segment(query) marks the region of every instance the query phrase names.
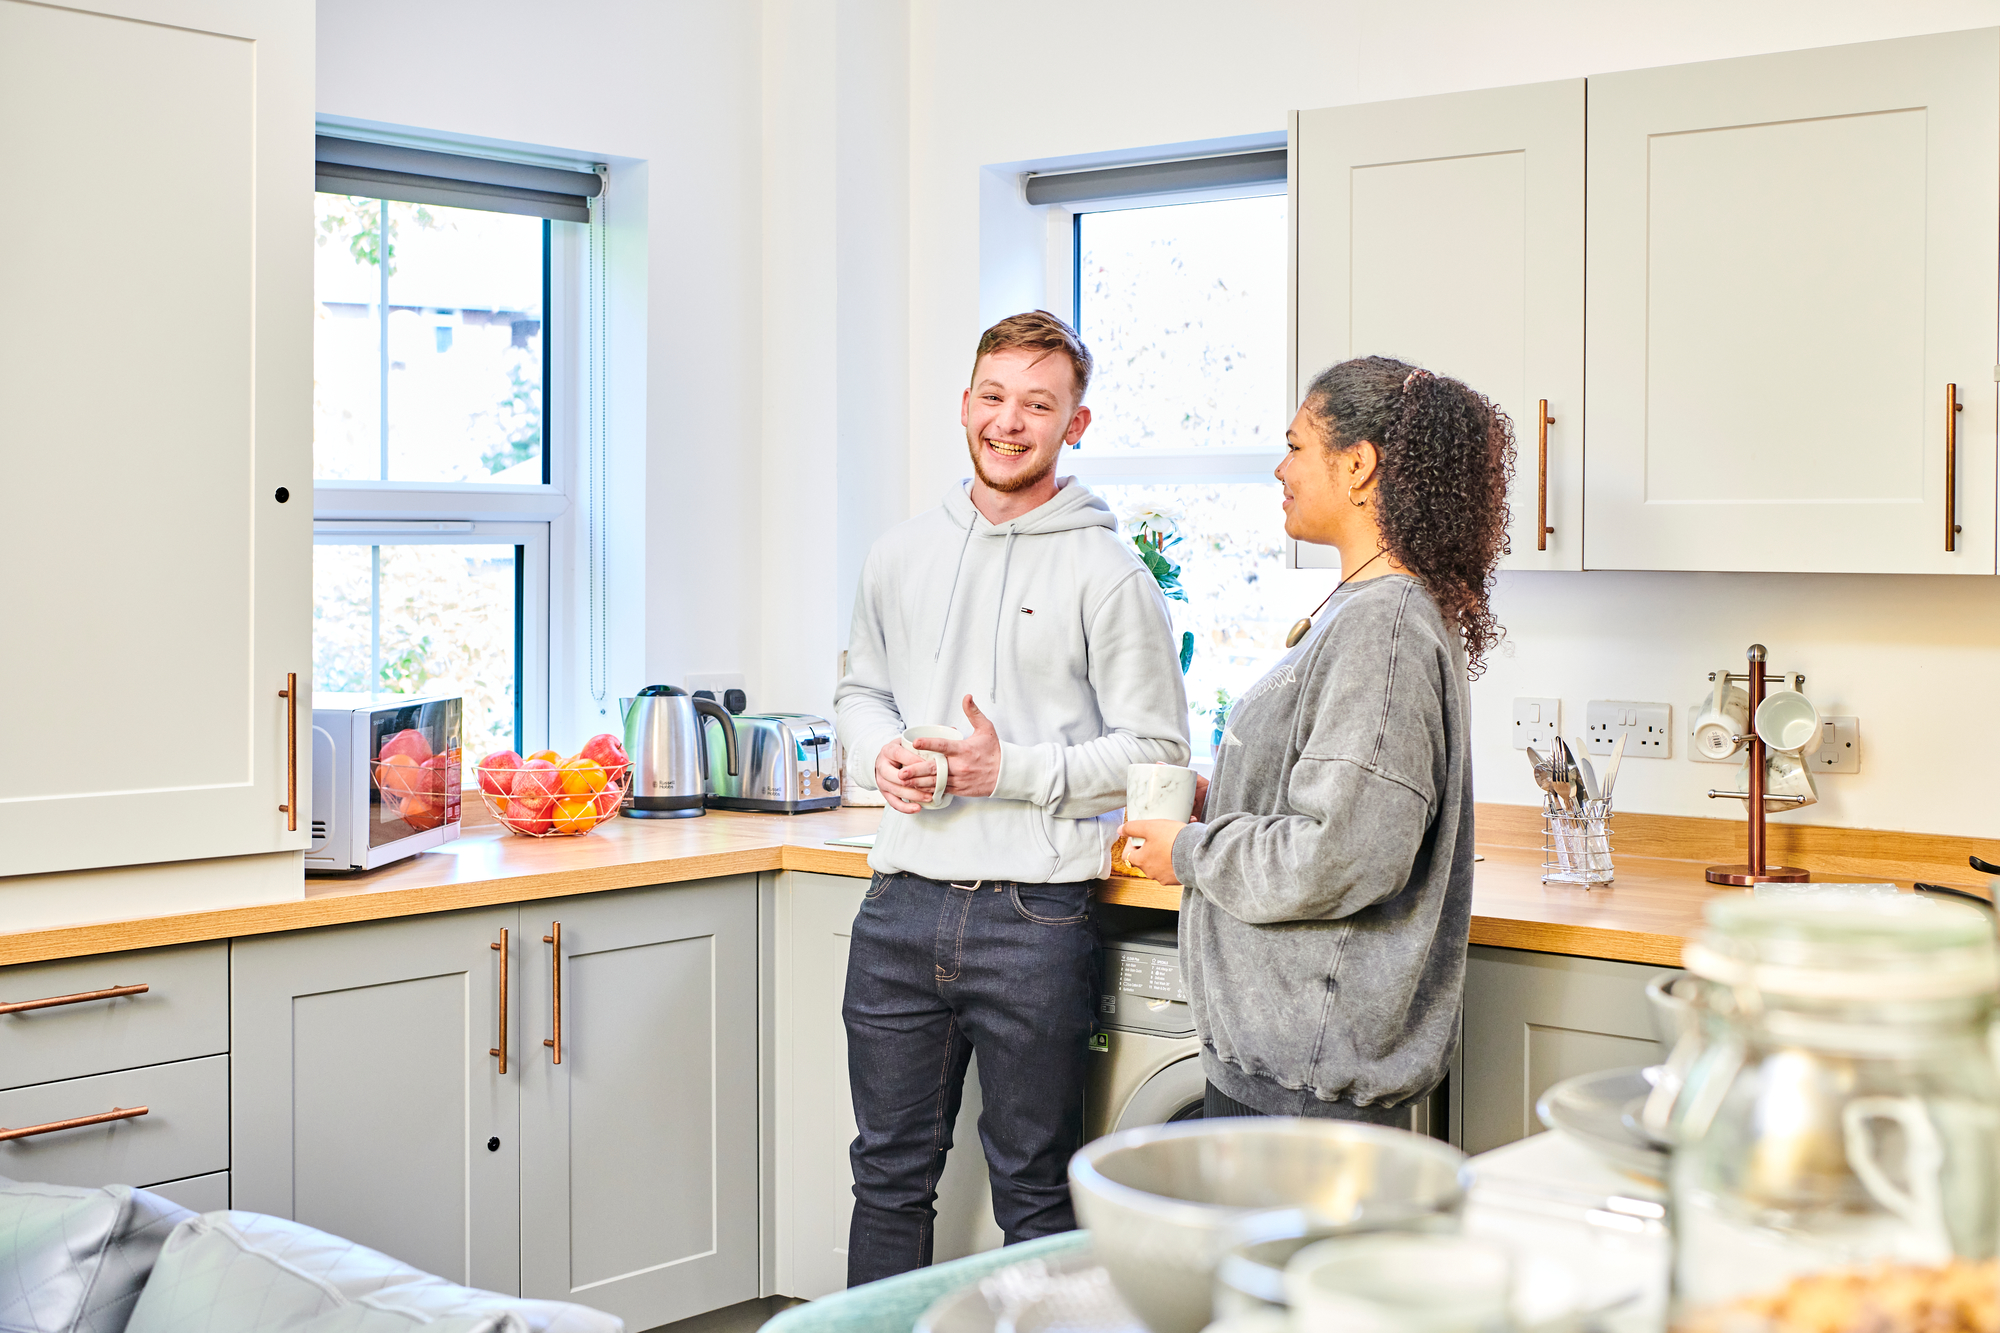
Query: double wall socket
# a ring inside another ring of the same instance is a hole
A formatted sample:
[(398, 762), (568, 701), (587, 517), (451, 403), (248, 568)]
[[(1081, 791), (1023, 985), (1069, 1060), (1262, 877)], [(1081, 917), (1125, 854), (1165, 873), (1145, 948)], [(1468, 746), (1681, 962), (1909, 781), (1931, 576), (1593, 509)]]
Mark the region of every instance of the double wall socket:
[(1539, 698), (1518, 697), (1513, 700), (1512, 713), (1511, 742), (1514, 749), (1523, 750), (1532, 747), (1545, 754), (1550, 748), (1555, 737), (1560, 734), (1560, 699), (1551, 697)]
[(1664, 703), (1618, 700), (1589, 700), (1586, 706), (1586, 749), (1592, 755), (1608, 755), (1612, 753), (1619, 734), (1628, 734), (1624, 756), (1630, 758), (1671, 759), (1671, 705)]

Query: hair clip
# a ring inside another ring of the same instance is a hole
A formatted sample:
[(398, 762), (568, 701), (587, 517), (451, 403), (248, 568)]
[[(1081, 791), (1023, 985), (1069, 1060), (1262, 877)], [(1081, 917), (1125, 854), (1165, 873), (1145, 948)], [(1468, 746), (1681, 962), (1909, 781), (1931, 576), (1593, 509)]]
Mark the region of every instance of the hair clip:
[(1403, 382), (1402, 389), (1406, 393), (1413, 383), (1420, 378), (1431, 378), (1431, 372), (1420, 368), (1412, 371)]

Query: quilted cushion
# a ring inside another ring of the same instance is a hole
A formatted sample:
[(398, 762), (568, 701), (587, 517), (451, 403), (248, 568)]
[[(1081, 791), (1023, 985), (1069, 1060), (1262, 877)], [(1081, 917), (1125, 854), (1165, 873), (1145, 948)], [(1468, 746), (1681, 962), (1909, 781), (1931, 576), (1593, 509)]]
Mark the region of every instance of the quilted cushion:
[(84, 1188), (12, 1181), (0, 1176), (0, 1333), (122, 1333), (165, 1240), (176, 1224), (195, 1215), (154, 1194), (126, 1186)]
[(433, 1333), (623, 1333), (623, 1321), (580, 1305), (515, 1298), (454, 1284), (364, 1247), (293, 1222), (252, 1212), (214, 1212), (184, 1221), (169, 1237), (125, 1333), (232, 1333), (236, 1330), (285, 1330), (289, 1333), (403, 1333), (423, 1327)]

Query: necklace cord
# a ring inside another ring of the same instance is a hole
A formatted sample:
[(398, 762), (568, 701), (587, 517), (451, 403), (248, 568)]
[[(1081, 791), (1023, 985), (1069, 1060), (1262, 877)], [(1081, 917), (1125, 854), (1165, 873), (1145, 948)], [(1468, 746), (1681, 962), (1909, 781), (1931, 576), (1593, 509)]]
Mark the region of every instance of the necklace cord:
[(1302, 618), (1291, 629), (1286, 639), (1286, 645), (1288, 649), (1296, 646), (1312, 628), (1314, 619), (1346, 584), (1376, 561), (1387, 555), (1388, 551), (1384, 547), (1350, 574), (1343, 577), (1308, 617)]

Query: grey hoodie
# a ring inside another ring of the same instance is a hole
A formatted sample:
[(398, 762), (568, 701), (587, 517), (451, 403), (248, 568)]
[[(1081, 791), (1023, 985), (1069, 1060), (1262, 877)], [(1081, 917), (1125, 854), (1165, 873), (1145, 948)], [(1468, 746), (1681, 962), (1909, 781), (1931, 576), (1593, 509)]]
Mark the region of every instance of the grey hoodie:
[(1317, 629), (1231, 708), (1202, 822), (1177, 834), (1172, 861), (1183, 886), (1180, 951), (1209, 1080), (1231, 1097), (1267, 1113), (1299, 1113), (1310, 1099), (1394, 1106), (1424, 1093), (1439, 1081), (1456, 1038), (1471, 908), (1474, 811), (1469, 754), (1468, 692), (1462, 643), (1418, 580), (1391, 574), (1338, 593)]
[(966, 482), (949, 490), (942, 505), (893, 528), (871, 547), (855, 602), (846, 676), (835, 691), (837, 721), (851, 779), (872, 790), (879, 749), (908, 726), (939, 723), (970, 732), (961, 701), (968, 692), (994, 724), (1003, 746), (995, 793), (908, 815), (887, 809), (869, 862), (874, 869), (946, 880), (1080, 881), (1107, 875), (1128, 766), (1142, 762), (1186, 763), (1189, 753), (1185, 693), (1165, 600), (1101, 500), (1074, 478), (1062, 478), (1057, 496), (1019, 519), (994, 526), (972, 506)]

